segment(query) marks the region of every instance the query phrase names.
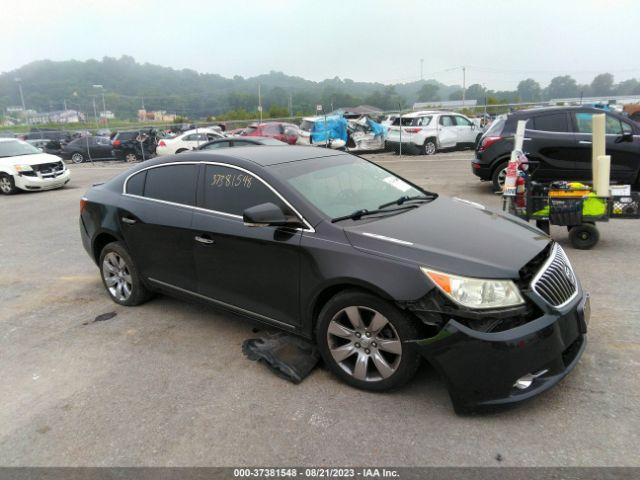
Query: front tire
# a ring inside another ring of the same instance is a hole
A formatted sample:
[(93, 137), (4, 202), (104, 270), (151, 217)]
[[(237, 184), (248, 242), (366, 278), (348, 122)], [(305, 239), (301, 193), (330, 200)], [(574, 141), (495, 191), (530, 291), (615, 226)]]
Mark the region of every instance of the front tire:
[(121, 305), (128, 306), (136, 306), (146, 302), (151, 298), (151, 293), (142, 282), (141, 277), (133, 261), (124, 246), (121, 242), (113, 242), (106, 245), (103, 249), (100, 255), (99, 265), (103, 284), (109, 295), (113, 301)]
[(393, 305), (381, 298), (365, 292), (350, 290), (338, 294), (325, 305), (319, 314), (316, 334), (319, 350), (325, 363), (332, 372), (346, 383), (357, 388), (370, 391), (382, 391), (396, 388), (404, 384), (414, 376), (420, 364), (420, 356), (415, 343), (407, 341), (417, 338), (417, 329), (415, 324), (402, 312)]
[(75, 164), (79, 164), (84, 162), (84, 157), (82, 153), (76, 152), (71, 157), (71, 161)]
[(7, 195), (11, 195), (16, 193), (18, 189), (15, 185), (15, 182), (12, 176), (7, 174), (0, 174), (0, 193)]

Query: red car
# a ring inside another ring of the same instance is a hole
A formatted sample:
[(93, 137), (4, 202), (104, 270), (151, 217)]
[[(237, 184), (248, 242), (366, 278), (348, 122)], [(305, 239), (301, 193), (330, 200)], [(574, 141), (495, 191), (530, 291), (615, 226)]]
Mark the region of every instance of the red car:
[(279, 122), (266, 122), (268, 123), (253, 124), (247, 127), (242, 135), (245, 136), (256, 136), (273, 138), (292, 145), (296, 144), (298, 137), (298, 126), (289, 123)]

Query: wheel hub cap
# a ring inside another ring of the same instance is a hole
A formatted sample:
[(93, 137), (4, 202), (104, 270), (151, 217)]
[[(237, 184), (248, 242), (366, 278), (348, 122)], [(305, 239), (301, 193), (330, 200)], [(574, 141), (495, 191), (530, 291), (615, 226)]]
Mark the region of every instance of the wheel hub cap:
[(121, 256), (114, 252), (110, 252), (105, 257), (103, 261), (102, 270), (103, 277), (108, 290), (112, 296), (121, 301), (125, 301), (130, 297), (132, 290), (132, 280), (129, 268)]
[(327, 339), (331, 355), (338, 365), (348, 374), (361, 381), (373, 382), (382, 380), (394, 374), (398, 367), (400, 362), (402, 351), (401, 341), (394, 327), (382, 314), (371, 308), (360, 306), (354, 306), (342, 309), (331, 320), (327, 333)]

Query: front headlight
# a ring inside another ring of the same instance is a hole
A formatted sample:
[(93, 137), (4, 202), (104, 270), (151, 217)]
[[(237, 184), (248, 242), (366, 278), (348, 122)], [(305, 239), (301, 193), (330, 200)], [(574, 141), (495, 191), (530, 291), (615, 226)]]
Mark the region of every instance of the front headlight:
[(33, 171), (32, 167), (30, 165), (18, 164), (13, 166), (17, 172), (29, 172)]
[(462, 306), (473, 309), (485, 309), (509, 307), (524, 304), (524, 300), (514, 282), (510, 280), (483, 279), (458, 276), (421, 267), (421, 269), (447, 297)]

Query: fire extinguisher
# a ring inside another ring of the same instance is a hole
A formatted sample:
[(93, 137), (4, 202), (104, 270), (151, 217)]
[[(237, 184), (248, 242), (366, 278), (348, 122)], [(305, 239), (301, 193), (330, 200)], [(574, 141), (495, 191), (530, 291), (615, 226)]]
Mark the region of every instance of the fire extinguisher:
[(525, 208), (526, 204), (526, 195), (525, 197), (526, 190), (525, 185), (525, 181), (524, 177), (521, 172), (516, 179), (516, 200), (515, 198), (516, 207), (521, 208)]

